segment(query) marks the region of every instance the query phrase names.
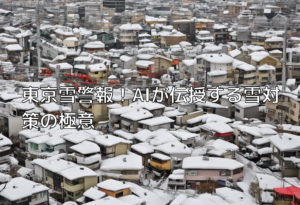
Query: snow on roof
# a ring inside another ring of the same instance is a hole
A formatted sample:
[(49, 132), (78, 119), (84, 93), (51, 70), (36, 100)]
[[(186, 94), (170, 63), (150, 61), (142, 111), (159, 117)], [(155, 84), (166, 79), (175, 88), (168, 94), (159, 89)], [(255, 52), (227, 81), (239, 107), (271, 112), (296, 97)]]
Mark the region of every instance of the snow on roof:
[(188, 125), (189, 124), (192, 124), (200, 122), (206, 123), (215, 122), (221, 122), (228, 123), (232, 121), (231, 119), (218, 115), (214, 114), (207, 114), (203, 115), (190, 119), (186, 121)]
[(0, 196), (1, 196), (9, 200), (10, 201), (15, 201), (32, 195), (33, 194), (49, 190), (49, 188), (39, 183), (34, 182), (29, 180), (22, 177), (17, 177), (12, 179), (11, 180), (11, 181), (5, 184), (1, 184), (0, 187), (2, 191), (0, 192)]
[(211, 63), (220, 64), (228, 64), (233, 62), (233, 58), (225, 54), (201, 54), (203, 55), (199, 55), (196, 57), (197, 59), (201, 58)]
[(124, 202), (116, 198), (109, 196), (107, 196), (107, 197), (97, 200), (90, 202), (84, 204), (87, 205), (99, 205), (101, 204), (105, 205), (103, 204), (108, 205), (131, 205), (129, 204)]
[(148, 102), (137, 102), (130, 104), (133, 106), (141, 107), (147, 110), (151, 111), (153, 110), (165, 108), (165, 104), (164, 106), (163, 104), (150, 101)]
[(272, 37), (265, 40), (265, 42), (283, 42), (283, 38), (281, 37), (276, 36), (272, 36)]
[(155, 149), (157, 150), (170, 155), (175, 154), (185, 154), (190, 156), (191, 152), (191, 149), (190, 149), (184, 144), (178, 141), (174, 141), (166, 143), (156, 146)]
[(1, 134), (0, 135), (0, 147), (11, 145), (12, 145), (12, 141), (8, 138)]
[(249, 50), (256, 51), (264, 51), (265, 50), (263, 46), (251, 45), (247, 46), (248, 51)]
[(286, 133), (282, 133), (282, 135), (281, 137), (277, 135), (278, 136), (275, 136), (269, 137), (269, 141), (281, 151), (299, 150), (300, 146), (300, 140), (298, 136), (291, 134)]
[(210, 123), (207, 123), (200, 126), (200, 128), (205, 130), (212, 131), (219, 133), (232, 133), (233, 131), (233, 129), (227, 124), (223, 122), (214, 122)]
[(120, 58), (121, 61), (127, 62), (134, 58), (135, 57), (124, 55), (123, 54)]
[(222, 198), (230, 204), (239, 205), (241, 204), (246, 205), (254, 205), (257, 203), (255, 202), (254, 202), (252, 198), (249, 197), (244, 193), (243, 192), (228, 188), (229, 187), (224, 187), (222, 188), (216, 188), (215, 191), (216, 195)]
[(100, 151), (100, 147), (96, 144), (92, 142), (88, 141), (84, 141), (80, 143), (72, 146), (69, 148), (77, 152), (85, 155), (86, 154), (99, 153)]
[(103, 192), (99, 190), (95, 187), (91, 187), (91, 188), (84, 192), (83, 195), (84, 196), (89, 198), (93, 200), (97, 200), (103, 198), (106, 194)]
[(208, 157), (209, 160), (203, 160), (203, 157), (194, 156), (192, 157), (188, 157), (183, 159), (182, 169), (187, 169), (226, 169), (233, 170), (239, 168), (243, 168), (244, 166), (244, 164), (232, 159), (223, 158), (213, 157)]
[(221, 139), (216, 139), (218, 140), (209, 140), (209, 141), (205, 143), (204, 147), (211, 149), (221, 150), (230, 151), (236, 151), (240, 148), (238, 146), (234, 144)]
[(128, 24), (124, 24), (119, 27), (120, 30), (142, 30), (143, 29), (140, 24), (136, 24), (126, 23)]
[(102, 189), (115, 192), (120, 190), (127, 189), (131, 187), (129, 184), (124, 183), (120, 181), (118, 181), (111, 179), (107, 179), (109, 180), (106, 180), (97, 184), (97, 188), (98, 187)]
[(251, 60), (258, 62), (265, 58), (265, 57), (269, 56), (269, 53), (268, 53), (264, 51), (260, 51), (258, 52), (254, 52), (248, 55), (252, 56), (251, 57)]
[(237, 49), (231, 51), (230, 50), (229, 55), (233, 58), (243, 53), (239, 50)]
[(171, 134), (165, 131), (161, 131), (163, 132), (160, 132), (157, 136), (150, 140), (150, 144), (153, 145), (157, 145), (155, 146), (159, 145), (169, 142), (178, 141), (178, 138), (175, 137)]
[(78, 41), (77, 37), (69, 37), (63, 40), (64, 41)]
[(162, 117), (158, 117), (150, 119), (139, 121), (140, 124), (144, 124), (149, 126), (162, 125), (160, 124), (172, 123), (175, 121), (165, 116), (160, 116)]
[(288, 79), (286, 85), (287, 83), (287, 86), (295, 85), (296, 83), (296, 79)]
[(142, 144), (144, 143), (141, 143), (133, 145), (132, 144), (131, 149), (132, 149), (142, 154), (147, 154), (152, 153), (154, 152), (154, 148), (153, 150), (150, 146), (146, 146)]
[(258, 68), (259, 71), (273, 70), (275, 70), (275, 67), (271, 65), (265, 64), (259, 67)]
[(152, 61), (143, 60), (139, 60), (137, 61), (136, 61), (135, 65), (138, 67), (144, 68), (148, 68), (150, 66), (148, 65), (153, 65), (156, 63)]
[(235, 103), (236, 108), (237, 107), (243, 108), (246, 109), (244, 108), (256, 107), (257, 106), (258, 108), (259, 104), (255, 103), (248, 103), (244, 101), (239, 101), (241, 102)]
[(4, 37), (0, 37), (0, 41), (8, 43), (17, 43), (17, 39)]
[(268, 128), (273, 129), (277, 129), (277, 127), (269, 124), (260, 124), (258, 125), (257, 126), (257, 127), (262, 128)]
[[(181, 205), (185, 203), (183, 203), (187, 198), (188, 197), (184, 194), (180, 194), (177, 196), (176, 197), (170, 204), (171, 205)], [(170, 174), (169, 179), (171, 176)]]
[(105, 63), (100, 63), (96, 64), (87, 65), (89, 66), (87, 67), (90, 71), (91, 72), (106, 71), (107, 69), (107, 67), (103, 64)]
[(71, 69), (73, 69), (73, 66), (68, 63), (59, 63), (57, 64), (49, 64), (50, 69), (51, 68), (56, 69), (58, 65), (60, 68), (60, 70)]
[(115, 130), (114, 133), (114, 134), (127, 140), (133, 140), (134, 138), (133, 134), (131, 133), (129, 133), (120, 129), (119, 130)]
[(146, 204), (144, 199), (141, 198), (137, 196), (133, 195), (126, 195), (128, 196), (124, 196), (117, 199), (123, 202), (128, 203), (130, 205), (135, 205)]
[(64, 139), (73, 143), (76, 144), (80, 143), (90, 138), (91, 138), (91, 136), (85, 132), (80, 131), (76, 133), (73, 133), (69, 135), (62, 136)]
[(243, 125), (238, 125), (237, 128), (242, 132), (243, 132), (247, 133), (256, 137), (262, 137), (262, 133), (260, 132), (260, 128), (256, 127), (251, 127)]
[(184, 112), (179, 112), (177, 108), (176, 110), (168, 111), (163, 113), (163, 116), (169, 117), (170, 118), (183, 115), (187, 114)]
[(140, 131), (137, 133), (133, 134), (134, 138), (136, 138), (138, 140), (143, 142), (155, 137), (155, 134), (152, 132), (146, 129)]
[(281, 180), (276, 177), (272, 175), (266, 174), (256, 173), (256, 177), (258, 181), (259, 185), (259, 187), (263, 190), (273, 191), (273, 189), (278, 187), (282, 187), (282, 180)]
[(99, 135), (95, 136), (95, 142), (106, 147), (108, 147), (121, 143), (131, 144), (132, 142), (133, 141), (129, 141), (122, 138), (111, 135)]
[(163, 161), (167, 161), (171, 159), (172, 158), (168, 156), (160, 153), (154, 153), (150, 155), (152, 156), (150, 157), (153, 157), (159, 159)]
[(269, 53), (278, 54), (282, 54), (282, 51), (276, 49), (276, 50), (269, 51)]
[(196, 105), (201, 107), (205, 107), (218, 108), (229, 108), (227, 106), (219, 105), (221, 104), (211, 102), (209, 101), (205, 101), (204, 103), (202, 102), (197, 102)]
[[(10, 175), (2, 173), (0, 173), (0, 182), (3, 183), (11, 181), (12, 177)], [(18, 171), (21, 169), (22, 169), (21, 167)], [(24, 168), (27, 169), (29, 168)]]
[(10, 44), (12, 45), (7, 45), (5, 48), (6, 50), (11, 51), (23, 51), (23, 48), (18, 44)]
[(256, 69), (256, 67), (250, 64), (246, 63), (242, 63), (242, 64), (236, 66), (236, 68), (246, 71), (255, 71)]
[[(33, 169), (28, 168), (24, 167), (21, 167), (17, 172), (20, 176), (24, 177), (28, 174), (33, 173)], [(1, 175), (0, 177), (2, 177)]]
[(85, 177), (97, 176), (97, 174), (92, 170), (87, 167), (80, 166), (76, 166), (76, 167), (71, 168), (61, 171), (61, 175), (66, 178), (70, 180), (72, 180)]
[(188, 198), (181, 203), (180, 205), (197, 205), (201, 204), (210, 205), (231, 205), (221, 197), (206, 193), (204, 194), (199, 195), (199, 197), (195, 198)]
[(270, 143), (270, 142), (268, 137), (264, 137), (262, 138), (254, 139), (252, 142), (252, 144), (256, 145), (260, 145), (268, 143)]
[(61, 159), (54, 160), (52, 161), (44, 159), (36, 159), (32, 161), (32, 163), (39, 166), (44, 168), (45, 169), (56, 173), (60, 173), (63, 170), (71, 168), (78, 166), (78, 165), (72, 162), (71, 162)]
[(182, 140), (188, 140), (194, 138), (195, 138), (200, 135), (197, 134), (188, 132), (172, 131), (167, 131), (176, 137)]
[(261, 155), (273, 153), (273, 149), (269, 147), (266, 147), (262, 148), (257, 150), (257, 151), (259, 155)]
[(3, 92), (0, 93), (0, 98), (1, 98), (5, 101), (6, 101), (18, 98), (22, 98), (22, 95), (20, 95), (16, 93), (11, 94)]
[(119, 155), (119, 156), (112, 158), (107, 159), (102, 161), (100, 169), (106, 171), (110, 171), (129, 170), (139, 170), (143, 169), (142, 161), (142, 157), (138, 155)]
[(197, 65), (195, 64), (197, 63), (196, 59), (185, 59), (187, 60), (182, 60), (182, 63), (187, 66)]
[(163, 191), (156, 189), (152, 191), (143, 188), (133, 183), (127, 183), (130, 184), (131, 188), (130, 188), (132, 193), (137, 196), (141, 198), (145, 201), (147, 205), (165, 205), (170, 203), (171, 199), (171, 197)]
[(123, 114), (122, 113), (121, 117), (134, 121), (139, 121), (145, 119), (152, 118), (153, 116), (153, 114), (147, 110), (139, 108), (139, 109), (134, 110)]
[(84, 44), (84, 46), (82, 47), (87, 48), (104, 48), (105, 46), (105, 44), (100, 41), (94, 41)]
[[(46, 103), (39, 106), (41, 107), (48, 112), (56, 112), (60, 110), (60, 106), (53, 102), (51, 103)], [(71, 111), (71, 108), (63, 106), (61, 106), (63, 111), (66, 110)]]
[(217, 76), (226, 75), (227, 73), (227, 71), (216, 70), (208, 72), (208, 75), (211, 76)]

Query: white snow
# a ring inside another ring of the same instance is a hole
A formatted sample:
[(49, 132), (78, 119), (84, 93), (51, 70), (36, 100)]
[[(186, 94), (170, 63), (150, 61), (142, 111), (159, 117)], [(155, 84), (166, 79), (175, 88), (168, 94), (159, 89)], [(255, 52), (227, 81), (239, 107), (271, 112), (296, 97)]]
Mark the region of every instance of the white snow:
[(79, 166), (75, 166), (75, 167), (63, 170), (62, 172), (61, 170), (61, 175), (66, 178), (70, 180), (72, 180), (80, 178), (95, 176), (97, 176), (97, 174), (92, 170), (87, 167)]
[(97, 188), (98, 187), (102, 189), (111, 191), (115, 192), (120, 190), (127, 189), (131, 187), (129, 184), (124, 183), (120, 181), (118, 181), (111, 179), (107, 179), (109, 180), (106, 180), (97, 184)]
[(160, 153), (154, 153), (150, 155), (152, 156), (150, 157), (153, 157), (159, 159), (163, 161), (167, 161), (171, 159), (171, 157), (165, 155)]
[(72, 146), (69, 148), (75, 151), (84, 155), (88, 154), (99, 153), (100, 151), (100, 147), (96, 144), (92, 142), (88, 141), (84, 141), (80, 143)]
[(107, 159), (102, 161), (100, 170), (107, 171), (126, 170), (140, 170), (143, 168), (142, 161), (142, 157), (138, 155), (120, 155), (118, 156), (113, 158)]
[(133, 141), (129, 141), (122, 138), (111, 135), (99, 135), (95, 136), (95, 142), (103, 146), (108, 147), (121, 143), (131, 144), (132, 142)]
[(213, 122), (211, 123), (207, 123), (203, 125), (200, 126), (200, 128), (208, 131), (213, 131), (219, 133), (232, 133), (233, 131), (233, 130), (228, 124), (221, 122)]
[(182, 168), (185, 169), (208, 169), (206, 170), (213, 169), (226, 169), (233, 170), (239, 168), (243, 168), (244, 166), (245, 165), (241, 163), (236, 161), (236, 160), (224, 158), (211, 157), (207, 157), (210, 159), (208, 160), (203, 160), (203, 157), (200, 157), (195, 156), (191, 157), (188, 157), (184, 159), (183, 160)]
[(103, 192), (99, 190), (95, 187), (91, 187), (91, 188), (84, 192), (83, 196), (87, 197), (93, 200), (97, 200), (103, 198), (106, 194)]
[(170, 123), (174, 122), (175, 121), (167, 117), (163, 116), (162, 117), (158, 117), (150, 119), (139, 121), (140, 124), (144, 124), (149, 126), (153, 126), (158, 125)]

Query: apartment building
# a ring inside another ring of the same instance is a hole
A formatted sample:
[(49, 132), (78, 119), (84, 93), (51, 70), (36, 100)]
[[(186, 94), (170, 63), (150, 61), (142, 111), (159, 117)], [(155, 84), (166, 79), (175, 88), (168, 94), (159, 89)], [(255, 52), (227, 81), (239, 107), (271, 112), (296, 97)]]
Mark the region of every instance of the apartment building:
[(300, 82), (300, 47), (296, 47), (291, 49), (288, 55), (288, 60), (286, 64), (287, 66), (287, 78), (291, 78), (296, 79), (296, 84), (299, 84)]
[(162, 18), (160, 15), (157, 19), (157, 17), (147, 16), (146, 14), (144, 21), (145, 26), (148, 28), (152, 28), (152, 25), (157, 24), (167, 25), (166, 24), (167, 20), (166, 18)]
[(206, 70), (207, 74), (207, 79), (208, 83), (213, 84), (224, 84), (230, 81), (233, 81), (234, 77), (233, 74), (233, 70), (234, 70), (232, 65), (233, 61), (233, 58), (225, 54), (203, 54), (196, 57), (197, 61), (197, 63), (196, 67), (202, 68), (202, 69)]
[(273, 124), (273, 125), (280, 124), (285, 124), (300, 125), (300, 122), (299, 117), (300, 119), (299, 113), (300, 103), (299, 105), (300, 99), (298, 89), (296, 89), (296, 90), (289, 93), (280, 93), (279, 95), (279, 99), (278, 103), (266, 102), (266, 106), (268, 111), (266, 117), (266, 123)]
[(128, 24), (124, 24), (119, 27), (120, 31), (119, 38), (120, 42), (124, 45), (134, 45), (138, 44), (138, 34), (142, 29), (141, 25), (140, 24), (136, 24), (126, 23)]
[(229, 35), (227, 26), (218, 24), (215, 24), (214, 27), (214, 33), (215, 43), (218, 44), (222, 43), (223, 44), (227, 43), (227, 42)]

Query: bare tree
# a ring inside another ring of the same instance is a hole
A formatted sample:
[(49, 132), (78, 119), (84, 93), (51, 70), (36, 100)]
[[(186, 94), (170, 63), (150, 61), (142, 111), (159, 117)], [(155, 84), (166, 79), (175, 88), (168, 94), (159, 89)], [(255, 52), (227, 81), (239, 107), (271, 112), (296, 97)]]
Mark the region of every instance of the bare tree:
[(249, 187), (249, 193), (255, 198), (258, 203), (262, 202), (261, 201), (261, 195), (263, 190), (259, 187), (259, 183), (257, 182), (251, 182), (250, 186)]

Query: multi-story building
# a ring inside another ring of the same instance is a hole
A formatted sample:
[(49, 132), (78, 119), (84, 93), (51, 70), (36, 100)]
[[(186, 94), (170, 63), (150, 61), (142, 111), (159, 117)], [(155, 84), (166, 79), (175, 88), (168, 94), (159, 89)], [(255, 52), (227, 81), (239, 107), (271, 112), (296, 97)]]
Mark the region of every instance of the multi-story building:
[(300, 47), (296, 47), (296, 48), (291, 49), (291, 51), (288, 55), (288, 62), (286, 63), (287, 67), (287, 77), (290, 78), (296, 79), (296, 83), (299, 84), (300, 82)]
[(115, 8), (115, 12), (120, 13), (124, 11), (125, 11), (125, 0), (104, 0), (103, 2), (103, 6), (110, 8)]
[(217, 24), (219, 25), (214, 25), (214, 33), (215, 43), (218, 44), (222, 43), (223, 44), (227, 43), (228, 37), (229, 37), (228, 30), (227, 26), (223, 25), (221, 25)]
[(121, 31), (119, 35), (119, 39), (122, 44), (127, 45), (134, 45), (138, 44), (138, 34), (142, 29), (141, 25), (140, 24), (136, 24), (126, 23), (128, 24), (123, 24), (123, 25), (119, 27), (120, 31)]

